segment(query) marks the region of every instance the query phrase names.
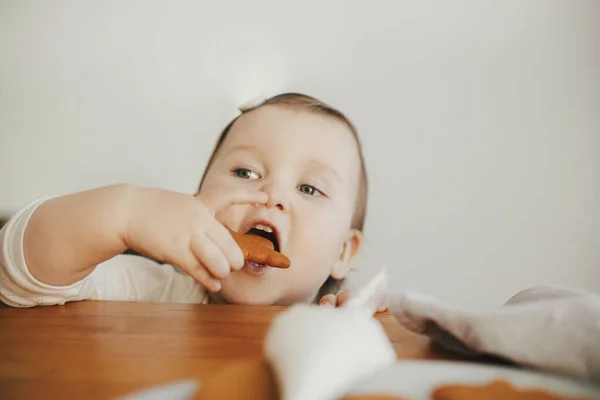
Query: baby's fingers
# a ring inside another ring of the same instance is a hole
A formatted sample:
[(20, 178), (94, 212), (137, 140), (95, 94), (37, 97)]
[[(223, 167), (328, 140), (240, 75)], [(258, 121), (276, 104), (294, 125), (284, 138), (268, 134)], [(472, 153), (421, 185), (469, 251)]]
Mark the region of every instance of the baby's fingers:
[(225, 255), (232, 269), (239, 270), (244, 266), (244, 255), (238, 244), (234, 239), (230, 233), (230, 231), (221, 224), (215, 221), (211, 229), (207, 231), (207, 236), (215, 242)]
[(190, 249), (186, 253), (181, 255), (182, 257), (180, 261), (173, 263), (180, 267), (204, 287), (213, 292), (218, 292), (221, 288), (221, 283), (211, 275), (204, 267), (192, 252)]
[(228, 276), (231, 271), (230, 264), (226, 256), (219, 246), (208, 236), (205, 234), (200, 234), (192, 240), (190, 247), (195, 256), (214, 278), (223, 279)]
[(377, 310), (377, 312), (384, 312), (389, 310), (389, 302), (386, 300), (385, 300), (381, 302)]
[[(334, 306), (341, 307), (352, 297), (353, 293), (350, 291), (345, 291), (335, 296), (335, 301), (331, 301), (330, 297), (325, 301), (331, 302)], [(388, 310), (389, 306), (387, 301), (382, 301), (377, 308), (377, 312), (384, 312)], [(326, 297), (334, 295), (328, 295), (321, 299), (323, 301)]]
[(213, 292), (217, 292), (221, 289), (221, 285), (220, 281), (212, 277), (209, 273), (204, 267), (200, 265), (193, 272), (193, 277), (203, 286), (209, 290)]
[(340, 307), (345, 304), (350, 297), (352, 293), (348, 291), (344, 291), (337, 295), (337, 306)]
[(332, 294), (329, 294), (324, 296), (319, 300), (319, 304), (320, 306), (331, 307), (336, 307), (337, 305), (337, 300), (336, 296)]
[(220, 190), (210, 190), (197, 196), (204, 204), (210, 212), (214, 214), (231, 205), (238, 204), (265, 204), (268, 200), (268, 196), (265, 192), (247, 189), (239, 189)]

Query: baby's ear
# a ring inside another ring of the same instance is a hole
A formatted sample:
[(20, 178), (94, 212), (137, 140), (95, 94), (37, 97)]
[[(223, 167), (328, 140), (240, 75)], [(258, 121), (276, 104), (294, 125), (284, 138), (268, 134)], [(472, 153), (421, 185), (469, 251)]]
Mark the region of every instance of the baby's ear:
[(351, 263), (358, 253), (362, 246), (363, 240), (362, 232), (356, 229), (350, 229), (346, 238), (342, 245), (339, 257), (333, 267), (330, 275), (335, 279), (344, 279), (350, 270)]

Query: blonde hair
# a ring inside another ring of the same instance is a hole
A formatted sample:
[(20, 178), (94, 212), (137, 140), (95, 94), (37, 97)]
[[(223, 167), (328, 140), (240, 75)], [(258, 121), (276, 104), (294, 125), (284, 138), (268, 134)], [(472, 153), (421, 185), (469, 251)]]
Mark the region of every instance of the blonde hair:
[[(350, 120), (340, 111), (325, 103), (313, 97), (298, 93), (285, 93), (270, 98), (248, 109), (244, 109), (241, 115), (233, 119), (223, 130), (217, 140), (210, 158), (207, 164), (198, 189), (200, 190), (207, 174), (220, 148), (234, 125), (241, 116), (247, 113), (267, 105), (275, 105), (293, 107), (328, 116), (333, 118), (345, 124), (349, 129), (356, 143), (360, 162), (359, 183), (356, 196), (354, 212), (351, 223), (351, 228), (363, 231), (366, 217), (368, 186), (366, 168), (361, 145), (357, 130)], [(323, 295), (338, 292), (344, 280), (338, 280), (330, 277), (321, 288), (318, 295), (317, 300)]]

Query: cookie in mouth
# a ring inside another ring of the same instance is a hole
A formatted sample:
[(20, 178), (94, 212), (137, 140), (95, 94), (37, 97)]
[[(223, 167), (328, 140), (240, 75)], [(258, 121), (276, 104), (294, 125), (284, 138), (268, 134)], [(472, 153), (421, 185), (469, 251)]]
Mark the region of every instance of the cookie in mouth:
[(262, 223), (259, 223), (252, 227), (246, 234), (259, 236), (264, 238), (268, 240), (273, 243), (274, 250), (278, 252), (280, 251), (279, 242), (275, 229), (272, 227)]

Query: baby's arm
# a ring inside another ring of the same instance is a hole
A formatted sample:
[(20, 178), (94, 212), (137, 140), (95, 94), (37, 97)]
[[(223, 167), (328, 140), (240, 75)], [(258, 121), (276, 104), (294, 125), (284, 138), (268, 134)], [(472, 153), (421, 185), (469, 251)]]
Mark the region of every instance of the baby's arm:
[(126, 231), (128, 219), (132, 209), (137, 188), (135, 186), (122, 184), (99, 188), (51, 199), (42, 203), (32, 215), (26, 228), (23, 241), (23, 251), (28, 268), (32, 275), (40, 281), (50, 285), (61, 286), (77, 282), (91, 273), (96, 265), (113, 257), (126, 249)]
[(13, 248), (29, 274), (44, 285), (65, 286), (80, 281), (91, 273), (97, 265), (130, 248), (153, 258), (179, 267), (205, 287), (214, 291), (220, 290), (220, 280), (228, 276), (231, 271), (241, 269), (244, 264), (244, 255), (227, 228), (214, 218), (216, 212), (233, 204), (264, 204), (269, 199), (266, 193), (245, 188), (208, 191), (199, 196), (152, 188), (141, 188), (130, 185), (114, 185), (47, 200), (36, 208), (32, 205), (14, 217), (0, 233), (2, 262), (5, 269), (14, 264), (3, 249)]
[(69, 285), (56, 286), (47, 284), (36, 279), (30, 272), (25, 259), (23, 248), (24, 235), (31, 217), (46, 199), (38, 199), (17, 212), (0, 231), (0, 302), (15, 307), (32, 307), (38, 305), (53, 305), (88, 299), (105, 300), (160, 301), (191, 303), (204, 303), (207, 299), (207, 294), (203, 287), (188, 275), (177, 272), (173, 267), (167, 264), (162, 265), (146, 258), (126, 255), (118, 255), (100, 264), (86, 277)]

